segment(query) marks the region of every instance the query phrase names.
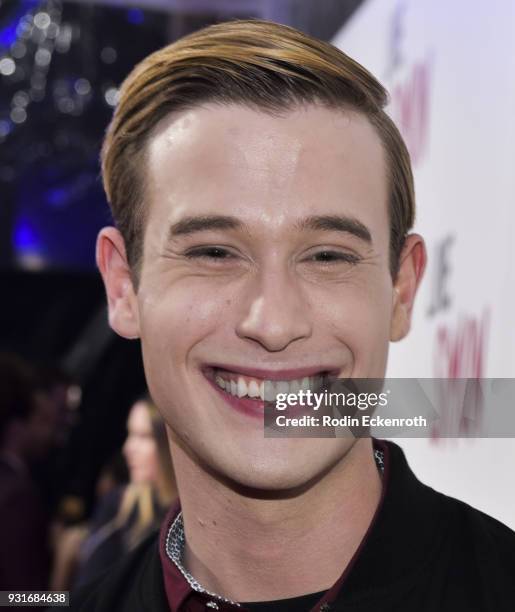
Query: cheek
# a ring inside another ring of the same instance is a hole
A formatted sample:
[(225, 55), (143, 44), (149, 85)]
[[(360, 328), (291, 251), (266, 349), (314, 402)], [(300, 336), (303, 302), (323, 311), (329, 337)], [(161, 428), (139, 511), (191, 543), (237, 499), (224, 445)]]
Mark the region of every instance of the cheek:
[[(227, 309), (232, 300), (229, 288), (221, 286), (214, 287), (206, 278), (177, 279), (165, 289), (153, 291), (147, 289), (141, 293), (139, 310), (140, 314), (141, 338), (142, 353), (147, 383), (152, 396), (164, 412), (165, 420), (176, 429), (181, 430), (186, 429), (191, 416), (191, 395), (198, 386), (198, 380), (194, 377), (201, 374), (194, 369), (200, 360), (200, 351), (196, 352), (198, 346), (204, 346), (203, 341), (211, 336), (220, 334), (221, 330), (228, 326)], [(166, 287), (166, 280), (161, 284)]]
[(176, 363), (180, 362), (195, 345), (217, 328), (223, 320), (224, 310), (228, 304), (222, 288), (210, 290), (209, 284), (198, 279), (190, 279), (178, 282), (165, 291), (143, 294), (140, 304), (140, 317), (142, 333), (147, 354), (151, 357), (158, 352), (161, 359), (167, 355)]
[(216, 318), (213, 301), (197, 298), (186, 292), (171, 291), (158, 302), (146, 303), (143, 308), (140, 320), (143, 358), (148, 383), (151, 390), (156, 386), (170, 387), (171, 382), (175, 381), (175, 391), (180, 388), (179, 379), (190, 352), (210, 331)]
[(371, 282), (344, 285), (333, 287), (332, 291), (324, 296), (318, 296), (316, 307), (317, 316), (320, 322), (327, 326), (327, 333), (341, 343), (349, 353), (345, 361), (345, 365), (352, 367), (352, 377), (378, 377), (383, 376), (388, 351), (391, 310), (391, 287), (388, 282)]

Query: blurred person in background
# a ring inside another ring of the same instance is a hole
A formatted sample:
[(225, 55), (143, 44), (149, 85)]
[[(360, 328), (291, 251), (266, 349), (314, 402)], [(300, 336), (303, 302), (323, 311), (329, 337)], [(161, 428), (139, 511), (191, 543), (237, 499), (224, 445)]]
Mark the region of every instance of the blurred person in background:
[(58, 407), (39, 385), (36, 373), (32, 367), (17, 356), (5, 353), (0, 355), (0, 590), (11, 589), (46, 589), (50, 564), (49, 531), (49, 516), (40, 492), (31, 474), (31, 469), (46, 458), (55, 445), (60, 416)]
[(149, 535), (158, 529), (164, 516), (178, 496), (164, 423), (152, 400), (147, 396), (135, 402), (130, 411), (127, 423), (128, 435), (123, 447), (123, 453), (129, 473), (128, 485), (115, 486), (121, 477), (117, 457), (103, 470), (97, 485), (98, 503), (89, 525), (70, 528), (63, 533), (57, 546), (51, 585), (52, 590), (66, 590), (73, 584), (79, 585), (87, 583), (106, 571), (116, 561), (136, 546)]
[(122, 451), (119, 451), (111, 458), (103, 468), (96, 483), (95, 492), (95, 499), (99, 500), (113, 493), (117, 490), (126, 486), (129, 479), (127, 464)]
[(69, 457), (67, 447), (71, 430), (78, 418), (77, 403), (72, 400), (70, 390), (74, 385), (72, 378), (62, 369), (54, 365), (37, 363), (35, 367), (36, 383), (39, 391), (53, 404), (54, 419), (53, 443), (43, 458), (33, 465), (32, 474), (42, 493), (49, 514), (56, 518), (60, 510), (59, 506), (65, 493), (66, 470)]
[[(72, 523), (62, 519), (64, 512), (60, 511), (53, 529), (52, 538), (55, 553), (50, 582), (50, 588), (54, 590), (67, 590), (73, 582), (78, 570), (79, 549), (86, 538), (114, 518), (118, 510), (122, 494), (129, 480), (127, 465), (123, 455), (120, 450), (102, 468), (95, 487), (95, 501), (93, 515), (88, 523), (80, 519), (73, 521), (73, 512), (68, 514), (72, 514)], [(83, 511), (83, 501), (74, 499), (72, 506), (78, 505), (81, 515)]]

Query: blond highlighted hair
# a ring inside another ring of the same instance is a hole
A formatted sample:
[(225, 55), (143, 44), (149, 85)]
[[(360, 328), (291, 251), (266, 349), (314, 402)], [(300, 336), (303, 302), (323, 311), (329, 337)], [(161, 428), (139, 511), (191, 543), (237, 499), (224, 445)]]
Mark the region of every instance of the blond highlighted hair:
[(406, 236), (414, 223), (415, 203), (413, 179), (408, 151), (397, 128), (384, 110), (387, 102), (387, 91), (366, 69), (331, 44), (316, 39), (287, 26), (260, 20), (238, 20), (209, 26), (153, 53), (136, 66), (121, 86), (119, 101), (105, 138), (102, 150), (102, 171), (104, 186), (116, 224), (123, 235), (134, 280), (137, 284), (143, 247), (143, 233), (146, 219), (145, 192), (146, 145), (154, 128), (165, 116), (209, 102), (224, 104), (237, 103), (270, 113), (281, 113), (301, 104), (314, 103), (337, 109), (351, 109), (364, 114), (375, 128), (382, 142), (389, 172), (390, 267), (393, 278), (397, 273), (400, 253)]

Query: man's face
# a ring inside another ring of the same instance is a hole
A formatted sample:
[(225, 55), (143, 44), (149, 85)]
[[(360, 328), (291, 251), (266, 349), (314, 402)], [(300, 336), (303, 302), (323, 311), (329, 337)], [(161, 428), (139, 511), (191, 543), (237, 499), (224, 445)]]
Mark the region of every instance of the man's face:
[[(394, 289), (389, 269), (389, 243), (388, 198), (385, 159), (379, 138), (367, 119), (354, 112), (338, 111), (312, 105), (276, 117), (241, 106), (206, 105), (169, 118), (161, 123), (148, 144), (148, 211), (139, 289), (131, 301), (137, 335), (141, 337), (148, 386), (175, 438), (198, 460), (237, 483), (257, 488), (286, 489), (304, 484), (324, 472), (344, 456), (353, 442), (348, 439), (265, 439), (256, 400), (235, 398), (234, 393), (255, 394), (262, 380), (289, 382), (311, 376), (313, 384), (326, 372), (345, 377), (383, 377), (398, 294)], [(123, 335), (132, 335), (120, 324), (114, 326)]]

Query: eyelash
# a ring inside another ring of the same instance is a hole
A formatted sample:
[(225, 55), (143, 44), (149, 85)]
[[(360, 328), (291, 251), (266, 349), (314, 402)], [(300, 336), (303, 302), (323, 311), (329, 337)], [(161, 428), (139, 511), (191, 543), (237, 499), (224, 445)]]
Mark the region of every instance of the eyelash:
[[(324, 250), (313, 255), (308, 259), (326, 265), (332, 265), (339, 262), (343, 262), (355, 265), (359, 263), (361, 259), (359, 256), (353, 254), (336, 251)], [(221, 261), (234, 258), (234, 255), (229, 251), (221, 247), (203, 247), (188, 252), (184, 255), (189, 259), (200, 258)], [(322, 255), (332, 257), (328, 260), (315, 260), (314, 258)], [(214, 256), (215, 252), (223, 256)]]
[[(213, 260), (222, 260), (232, 258), (233, 254), (226, 250), (221, 247), (204, 247), (195, 249), (184, 254), (188, 259), (200, 258), (207, 258)], [(223, 257), (214, 257), (212, 253), (216, 252), (223, 255)]]
[(360, 259), (357, 255), (336, 251), (324, 250), (314, 254), (310, 259), (323, 255), (327, 256), (331, 256), (332, 259), (328, 260), (318, 260), (318, 262), (323, 264), (330, 265), (335, 263), (342, 262), (348, 263), (354, 265), (359, 263)]

